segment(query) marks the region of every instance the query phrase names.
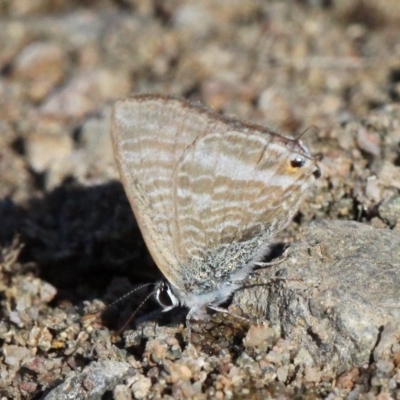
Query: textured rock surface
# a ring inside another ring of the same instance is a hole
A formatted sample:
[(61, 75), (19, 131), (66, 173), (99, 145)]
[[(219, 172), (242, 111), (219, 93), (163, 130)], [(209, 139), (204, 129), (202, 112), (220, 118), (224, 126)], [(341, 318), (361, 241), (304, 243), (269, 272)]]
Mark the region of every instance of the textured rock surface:
[(72, 372), (68, 375), (61, 385), (51, 391), (43, 398), (46, 400), (65, 400), (69, 399), (86, 400), (84, 399), (98, 400), (102, 399), (105, 392), (112, 389), (121, 382), (125, 380), (131, 375), (133, 375), (133, 371), (128, 363), (120, 361), (110, 361), (93, 362), (84, 368), (80, 373)]
[[(385, 326), (400, 321), (400, 307), (398, 301), (400, 282), (400, 262), (398, 256), (400, 249), (400, 232), (383, 229), (377, 229), (357, 222), (335, 221), (318, 221), (302, 229), (299, 241), (288, 248), (285, 261), (257, 274), (254, 278), (254, 285), (265, 284), (236, 292), (235, 299), (244, 311), (251, 315), (257, 315), (266, 319), (282, 334), (289, 339), (298, 342), (313, 360), (313, 364), (325, 366), (343, 371), (353, 365), (361, 366), (367, 364), (375, 348), (379, 344), (381, 333)], [(284, 271), (287, 280), (272, 279), (269, 284), (268, 280), (275, 276), (281, 276)], [(393, 337), (393, 345), (397, 340), (398, 331)]]

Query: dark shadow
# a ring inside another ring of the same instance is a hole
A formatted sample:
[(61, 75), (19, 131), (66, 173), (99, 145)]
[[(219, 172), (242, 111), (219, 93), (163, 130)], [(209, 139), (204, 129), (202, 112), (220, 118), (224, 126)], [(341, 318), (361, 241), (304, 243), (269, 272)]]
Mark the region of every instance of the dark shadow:
[[(108, 291), (108, 297), (121, 296), (131, 289), (136, 284), (155, 281), (162, 276), (149, 255), (120, 182), (115, 181), (103, 185), (88, 187), (84, 187), (71, 182), (57, 188), (43, 197), (31, 199), (24, 209), (8, 199), (0, 200), (0, 245), (4, 247), (10, 244), (15, 235), (20, 235), (24, 247), (18, 261), (22, 263), (35, 263), (38, 276), (57, 288), (56, 303), (66, 300), (77, 306), (83, 301), (98, 298), (103, 299)], [(118, 285), (118, 278), (125, 278), (126, 284)]]

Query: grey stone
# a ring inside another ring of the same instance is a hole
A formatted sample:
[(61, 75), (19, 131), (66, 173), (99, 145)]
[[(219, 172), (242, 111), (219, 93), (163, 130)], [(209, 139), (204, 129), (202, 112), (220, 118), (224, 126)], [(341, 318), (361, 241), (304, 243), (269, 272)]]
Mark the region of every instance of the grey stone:
[(378, 209), (379, 213), (379, 214), (383, 220), (387, 221), (391, 226), (395, 226), (396, 224), (400, 219), (400, 196), (395, 196), (385, 201), (381, 204), (380, 204)]
[(44, 398), (46, 400), (79, 400), (81, 399), (100, 400), (105, 392), (113, 389), (125, 379), (133, 375), (133, 370), (129, 364), (125, 362), (107, 360), (105, 361), (93, 362), (86, 366), (83, 371), (79, 373), (73, 372), (58, 386), (49, 392)]
[(86, 120), (82, 126), (81, 136), (79, 142), (80, 147), (84, 148), (91, 160), (99, 159), (103, 162), (114, 163), (114, 155), (113, 153), (110, 132), (111, 109), (107, 108), (101, 117), (93, 117)]
[[(400, 232), (383, 229), (375, 229), (370, 226), (355, 222), (335, 221), (317, 221), (304, 228), (298, 242), (291, 245), (286, 252), (286, 259), (281, 263), (265, 269), (253, 275), (245, 289), (236, 293), (235, 300), (244, 311), (250, 315), (266, 318), (279, 334), (300, 344), (304, 363), (314, 363), (340, 372), (354, 365), (368, 364), (371, 356), (378, 345), (383, 327), (400, 320), (399, 294), (400, 290)], [(285, 270), (287, 274), (286, 279), (278, 278)], [(385, 341), (389, 340), (385, 334)]]

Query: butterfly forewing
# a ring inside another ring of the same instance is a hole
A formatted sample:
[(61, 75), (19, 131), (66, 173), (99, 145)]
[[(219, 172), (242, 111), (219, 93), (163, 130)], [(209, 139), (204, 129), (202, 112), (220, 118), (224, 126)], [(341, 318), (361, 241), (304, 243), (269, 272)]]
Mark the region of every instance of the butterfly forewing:
[(174, 272), (179, 264), (174, 250), (172, 229), (174, 225), (171, 221), (175, 210), (173, 187), (173, 177), (179, 160), (183, 155), (187, 147), (200, 137), (214, 130), (222, 132), (228, 129), (224, 122), (216, 118), (210, 118), (207, 112), (200, 106), (189, 105), (182, 100), (149, 95), (140, 95), (117, 102), (113, 114), (112, 135), (115, 155), (123, 184), (148, 248), (154, 260), (169, 281), (173, 282), (175, 277)]

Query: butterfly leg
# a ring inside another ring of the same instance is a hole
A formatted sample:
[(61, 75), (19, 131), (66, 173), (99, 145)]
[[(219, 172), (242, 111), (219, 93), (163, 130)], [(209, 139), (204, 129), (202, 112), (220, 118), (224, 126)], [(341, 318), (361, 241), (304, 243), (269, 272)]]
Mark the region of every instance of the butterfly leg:
[(197, 309), (196, 307), (192, 307), (189, 311), (186, 317), (187, 338), (188, 345), (191, 346), (191, 328), (190, 321), (194, 314), (195, 316)]
[(263, 268), (278, 265), (287, 260), (288, 259), (287, 250), (286, 248), (281, 259), (275, 260), (271, 262), (266, 262), (258, 261), (260, 262), (255, 262), (255, 266), (257, 266)]
[(228, 310), (224, 308), (216, 306), (209, 305), (208, 308), (214, 311), (219, 312), (223, 314), (227, 314), (232, 316), (244, 322), (248, 323), (252, 322), (247, 318), (243, 317), (236, 314), (232, 313)]

